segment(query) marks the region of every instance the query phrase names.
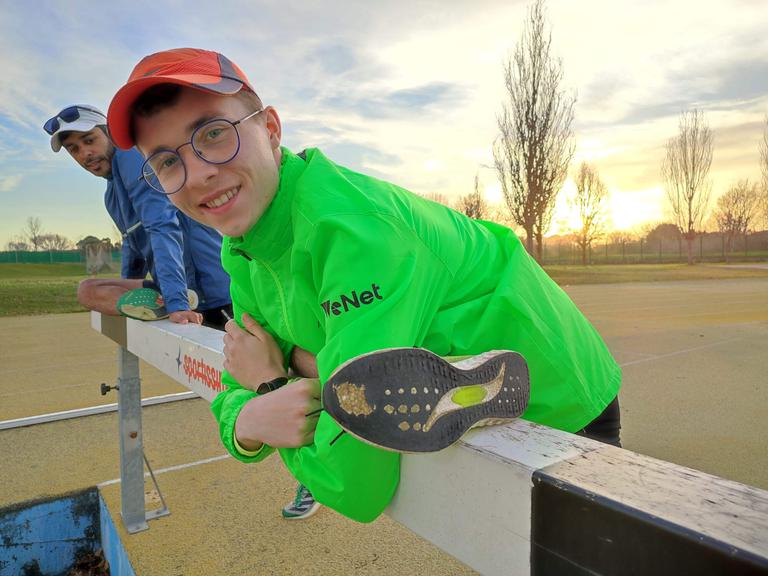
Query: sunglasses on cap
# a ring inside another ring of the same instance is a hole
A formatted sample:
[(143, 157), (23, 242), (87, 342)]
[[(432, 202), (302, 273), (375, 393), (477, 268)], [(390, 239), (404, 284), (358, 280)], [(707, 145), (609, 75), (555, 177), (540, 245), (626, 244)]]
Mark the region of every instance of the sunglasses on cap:
[(73, 105), (63, 109), (55, 116), (49, 119), (43, 126), (44, 130), (50, 135), (54, 135), (61, 127), (59, 120), (60, 119), (67, 123), (72, 123), (80, 118), (80, 110), (86, 110), (100, 115), (104, 115), (97, 110), (96, 110), (82, 106)]

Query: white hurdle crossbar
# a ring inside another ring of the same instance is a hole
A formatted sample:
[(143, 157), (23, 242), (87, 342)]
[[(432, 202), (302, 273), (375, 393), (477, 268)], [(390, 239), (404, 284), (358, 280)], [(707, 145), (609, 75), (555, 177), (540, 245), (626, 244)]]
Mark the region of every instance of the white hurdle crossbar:
[[(512, 424), (473, 430), (451, 448), (430, 455), (403, 455), (399, 490), (386, 512), (392, 518), (481, 573), (491, 575), (589, 575), (768, 574), (768, 491), (728, 480), (521, 420)], [(144, 529), (151, 514), (144, 509), (140, 391), (137, 357), (147, 362), (210, 402), (221, 389), (223, 333), (207, 328), (161, 321), (149, 323), (91, 313), (92, 328), (118, 342), (122, 502), (123, 523), (133, 531)]]

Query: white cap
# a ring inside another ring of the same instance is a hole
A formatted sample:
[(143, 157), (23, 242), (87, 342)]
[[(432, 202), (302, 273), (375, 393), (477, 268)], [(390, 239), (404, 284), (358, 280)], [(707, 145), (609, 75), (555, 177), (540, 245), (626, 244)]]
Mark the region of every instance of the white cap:
[(90, 132), (94, 127), (107, 124), (107, 116), (97, 108), (90, 105), (78, 105), (64, 107), (60, 113), (71, 108), (77, 108), (79, 117), (71, 122), (66, 122), (58, 115), (54, 118), (58, 119), (59, 127), (51, 136), (51, 147), (54, 152), (58, 152), (62, 146), (60, 139), (62, 133), (73, 131), (82, 132)]

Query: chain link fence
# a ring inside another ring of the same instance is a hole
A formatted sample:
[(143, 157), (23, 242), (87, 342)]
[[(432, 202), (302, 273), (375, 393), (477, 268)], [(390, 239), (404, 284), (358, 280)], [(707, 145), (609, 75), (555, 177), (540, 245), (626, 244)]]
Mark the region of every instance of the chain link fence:
[[(594, 242), (586, 254), (586, 264), (687, 263), (687, 242), (681, 239), (658, 239), (615, 242)], [(768, 231), (761, 231), (728, 239), (725, 235), (712, 233), (700, 235), (695, 238), (692, 245), (692, 255), (695, 262), (733, 262), (763, 260), (768, 259)], [(545, 239), (543, 250), (543, 265), (582, 265), (582, 249), (576, 243), (561, 239), (553, 240)]]
[[(79, 250), (65, 250), (63, 251), (0, 251), (0, 264), (5, 263), (35, 263), (39, 264), (52, 263), (81, 263), (85, 266), (86, 260), (86, 256), (84, 252)], [(120, 250), (112, 250), (110, 256), (113, 266), (116, 262), (118, 270), (121, 257)]]
[[(588, 251), (585, 259), (589, 264), (687, 263), (687, 247), (684, 239), (652, 239), (620, 242), (595, 242)], [(768, 259), (768, 231), (761, 231), (728, 239), (725, 235), (712, 233), (700, 235), (693, 242), (693, 257), (696, 262), (736, 262)], [(0, 263), (82, 263), (86, 266), (86, 254), (79, 250), (66, 250), (64, 251), (0, 251)], [(551, 265), (582, 265), (582, 250), (576, 243), (560, 238), (555, 240), (545, 239), (543, 250), (543, 263)], [(121, 250), (113, 250), (109, 256), (113, 265), (118, 269), (121, 257)]]

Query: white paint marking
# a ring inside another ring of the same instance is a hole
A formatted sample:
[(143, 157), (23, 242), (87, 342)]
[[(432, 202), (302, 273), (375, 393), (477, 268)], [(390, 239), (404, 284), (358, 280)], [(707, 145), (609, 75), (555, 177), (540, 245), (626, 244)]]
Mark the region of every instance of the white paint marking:
[[(185, 469), (204, 464), (220, 461), (232, 457), (228, 454), (224, 454), (219, 456), (218, 456), (193, 462), (177, 465), (161, 469), (154, 471), (156, 476), (165, 473)], [(120, 483), (120, 477), (97, 484), (98, 489), (106, 486)], [(149, 472), (144, 472), (144, 478), (149, 478), (150, 476)]]
[(663, 359), (689, 353), (722, 345), (737, 341), (743, 340), (743, 337), (736, 337), (718, 342), (681, 350), (674, 352), (636, 360), (624, 363), (619, 365), (622, 367)]
[[(0, 430), (10, 429), (51, 422), (118, 411), (118, 403), (112, 403), (103, 405), (44, 414), (2, 421), (0, 421)], [(142, 407), (190, 399), (199, 398), (199, 395), (191, 391), (144, 398), (141, 402)]]

